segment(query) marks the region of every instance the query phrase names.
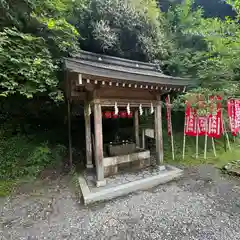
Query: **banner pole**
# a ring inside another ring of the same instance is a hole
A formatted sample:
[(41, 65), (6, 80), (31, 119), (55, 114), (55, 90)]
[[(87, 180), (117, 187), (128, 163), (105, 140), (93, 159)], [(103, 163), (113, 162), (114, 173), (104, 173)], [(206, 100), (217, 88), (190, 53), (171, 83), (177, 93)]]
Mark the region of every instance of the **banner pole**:
[(204, 153), (204, 159), (207, 159), (207, 146), (208, 134), (207, 136), (208, 130), (207, 132), (208, 126), (208, 117), (206, 117), (205, 127), (206, 131), (205, 132), (205, 138)]
[(212, 145), (215, 158), (216, 157), (217, 157), (216, 151), (214, 138), (212, 136)]
[(225, 123), (223, 116), (222, 109), (221, 111), (222, 121), (222, 125), (223, 131), (225, 135), (227, 142), (228, 147), (230, 151), (232, 150), (231, 147), (229, 139), (229, 137), (226, 130)]
[[(232, 134), (232, 136), (235, 130), (236, 123), (235, 118), (235, 98), (234, 101), (234, 106), (231, 100), (228, 100), (227, 107), (228, 105), (228, 117), (229, 123), (228, 125), (230, 126), (230, 130)], [(235, 136), (233, 136), (233, 139), (235, 143)], [(234, 114), (234, 117), (231, 115)], [(234, 127), (233, 124), (233, 120), (234, 122)]]
[(171, 102), (170, 99), (170, 95), (168, 95), (168, 103), (170, 110), (170, 124), (171, 138), (172, 153), (172, 159), (175, 160), (175, 156), (174, 143), (173, 134), (172, 123), (172, 119), (171, 112), (172, 114), (171, 108), (172, 110), (170, 103)]
[(196, 159), (198, 159), (198, 150), (199, 140), (199, 136), (198, 121), (198, 116), (197, 114), (196, 121), (196, 132), (197, 130), (196, 139)]
[[(209, 133), (211, 132), (212, 128), (212, 123), (213, 111), (211, 111), (211, 119), (208, 115), (208, 126), (206, 132)], [(214, 139), (214, 137), (211, 137), (213, 152), (215, 157), (217, 156), (216, 151)], [(220, 126), (218, 123), (218, 128), (217, 132), (221, 131), (220, 130)], [(213, 103), (214, 99), (213, 100), (210, 96), (211, 103)], [(217, 105), (217, 109), (218, 111), (218, 107)], [(211, 106), (212, 108), (212, 105)]]
[(183, 146), (183, 153), (182, 157), (184, 161), (185, 157), (185, 153), (186, 141), (186, 136), (185, 131), (186, 133), (186, 126), (187, 122), (186, 118), (186, 114), (185, 113), (184, 127), (184, 131)]
[[(231, 147), (229, 137), (225, 127), (225, 122), (223, 124), (224, 126), (224, 130), (226, 137), (227, 142), (229, 150), (231, 151), (232, 150)], [(224, 120), (223, 119), (223, 121), (224, 121)]]

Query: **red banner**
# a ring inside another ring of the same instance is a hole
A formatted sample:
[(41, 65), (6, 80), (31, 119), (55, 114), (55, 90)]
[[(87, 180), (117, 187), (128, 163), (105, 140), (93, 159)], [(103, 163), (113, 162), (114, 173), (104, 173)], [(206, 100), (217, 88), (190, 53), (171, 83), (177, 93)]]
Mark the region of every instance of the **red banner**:
[(229, 99), (231, 100), (228, 100), (227, 104), (228, 110), (229, 124), (230, 130), (232, 133), (232, 135), (236, 136), (235, 129), (235, 100), (233, 99)]
[(166, 102), (166, 108), (167, 112), (166, 110), (167, 117), (166, 115), (167, 119), (167, 123), (168, 135), (171, 136), (172, 132), (172, 127), (171, 123), (172, 125), (171, 116), (171, 107), (168, 95), (165, 100)]
[(210, 100), (212, 100), (213, 104), (216, 103), (216, 114), (210, 114), (208, 118), (208, 136), (211, 137), (218, 138), (222, 135), (223, 131), (222, 126), (222, 119), (221, 106), (221, 102), (222, 98), (218, 96), (216, 97), (211, 97)]
[(240, 129), (240, 100), (238, 99), (236, 99), (235, 102), (235, 117), (236, 121), (235, 128), (236, 134), (238, 134)]
[(191, 108), (189, 104), (186, 105), (185, 120), (185, 130), (184, 128), (185, 135), (194, 136), (198, 135), (197, 134), (197, 130), (196, 132), (197, 126), (196, 111), (192, 108)]
[(208, 120), (207, 116), (198, 116), (197, 120), (198, 124), (197, 123), (198, 129), (198, 134), (199, 136), (203, 136), (206, 135), (207, 122)]
[(189, 112), (189, 116), (187, 113), (186, 117), (185, 134), (191, 136), (203, 136), (206, 134), (207, 120), (208, 120), (206, 116), (197, 116), (197, 114), (195, 110), (191, 108)]
[(222, 128), (221, 124), (222, 124), (221, 116), (221, 112), (220, 111), (215, 115), (211, 115), (209, 116), (208, 125), (208, 136), (210, 137), (219, 138), (222, 134)]
[(229, 100), (228, 101), (228, 113), (230, 129), (232, 133), (233, 136), (235, 136), (239, 133), (240, 127), (240, 100), (236, 99), (231, 99)]
[[(216, 97), (215, 100), (212, 96), (212, 101), (217, 100), (217, 104), (216, 114), (210, 114), (207, 116), (198, 116), (196, 110), (192, 108), (187, 104), (186, 108), (185, 117), (185, 135), (194, 136), (203, 136), (207, 134), (209, 138), (210, 137), (219, 138), (221, 135), (223, 131), (222, 130), (222, 121), (221, 106), (220, 97)], [(240, 119), (240, 113), (239, 115), (239, 121)], [(240, 110), (240, 106), (239, 104), (239, 108)]]

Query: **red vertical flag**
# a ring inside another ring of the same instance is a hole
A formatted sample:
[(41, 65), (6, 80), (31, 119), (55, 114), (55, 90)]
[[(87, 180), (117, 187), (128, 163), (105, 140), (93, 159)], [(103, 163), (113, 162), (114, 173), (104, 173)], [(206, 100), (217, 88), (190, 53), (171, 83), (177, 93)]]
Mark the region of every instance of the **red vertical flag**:
[(239, 132), (240, 128), (240, 100), (238, 99), (236, 99), (235, 102), (235, 120), (236, 118), (235, 122), (236, 120), (235, 125), (235, 130), (236, 136)]
[(198, 128), (198, 134), (199, 136), (203, 136), (206, 135), (206, 130), (207, 130), (206, 128), (208, 119), (207, 116), (198, 116), (197, 120), (198, 122), (197, 126)]
[(209, 137), (218, 138), (222, 135), (223, 131), (222, 126), (222, 119), (221, 106), (221, 102), (222, 98), (218, 96), (216, 97), (210, 97), (210, 100), (212, 100), (213, 104), (215, 100), (216, 102), (216, 114), (211, 113), (209, 116), (208, 123), (208, 135)]
[[(222, 134), (223, 130), (222, 129), (222, 124), (221, 103), (221, 97), (216, 96), (218, 97), (211, 97), (210, 100), (215, 101), (217, 102), (216, 106), (217, 104), (216, 114), (209, 114), (206, 116), (198, 116), (197, 114), (197, 110), (192, 108), (191, 108), (189, 104), (186, 104), (185, 119), (185, 135), (194, 136), (203, 136), (207, 134), (210, 137), (219, 138)], [(239, 130), (240, 128), (240, 101), (239, 103)]]
[(233, 99), (229, 99), (227, 103), (228, 108), (228, 112), (229, 122), (230, 130), (233, 136), (236, 136), (235, 129), (235, 117), (236, 119), (235, 114), (235, 100)]
[(186, 106), (185, 117), (185, 135), (194, 136), (198, 135), (197, 134), (197, 123), (196, 110), (190, 107), (190, 106), (187, 102)]
[(230, 129), (232, 133), (233, 136), (235, 136), (239, 133), (240, 129), (240, 100), (238, 99), (229, 99), (228, 102), (228, 113)]

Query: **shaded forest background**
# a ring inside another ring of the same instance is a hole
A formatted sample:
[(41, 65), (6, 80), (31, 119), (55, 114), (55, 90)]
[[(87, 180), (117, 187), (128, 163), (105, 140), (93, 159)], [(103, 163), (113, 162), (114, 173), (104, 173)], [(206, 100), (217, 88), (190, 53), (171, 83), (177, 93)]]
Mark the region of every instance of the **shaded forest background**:
[[(46, 167), (60, 165), (68, 162), (67, 149), (68, 140), (67, 133), (67, 113), (62, 86), (63, 74), (63, 57), (68, 56), (80, 49), (143, 61), (157, 62), (165, 74), (176, 76), (190, 77), (198, 83), (197, 87), (183, 96), (175, 96), (176, 110), (182, 107), (185, 97), (197, 93), (205, 95), (221, 93), (226, 98), (239, 95), (240, 54), (239, 1), (202, 0), (190, 1), (161, 0), (157, 2), (152, 0), (21, 0), (0, 0), (0, 154), (0, 182), (13, 181), (26, 177), (37, 177)], [(79, 162), (84, 160), (84, 122), (81, 116), (82, 106), (78, 105), (72, 109), (72, 127), (75, 161)], [(180, 114), (174, 112), (173, 121)], [(174, 130), (181, 133), (183, 127)], [(126, 122), (121, 122), (123, 126), (131, 124)], [(112, 129), (116, 127), (114, 122)]]
[[(210, 17), (211, 18), (218, 17), (222, 19), (225, 19), (226, 16), (235, 17), (236, 15), (236, 13), (229, 4), (226, 3), (226, 1), (220, 0), (210, 0), (212, 1), (204, 0), (196, 0), (193, 4), (193, 9), (197, 9), (199, 7), (203, 8), (204, 12), (204, 17), (208, 18)], [(159, 3), (159, 5), (162, 11), (167, 12), (170, 6), (172, 6), (176, 4), (179, 4), (183, 2), (183, 0), (160, 0)]]

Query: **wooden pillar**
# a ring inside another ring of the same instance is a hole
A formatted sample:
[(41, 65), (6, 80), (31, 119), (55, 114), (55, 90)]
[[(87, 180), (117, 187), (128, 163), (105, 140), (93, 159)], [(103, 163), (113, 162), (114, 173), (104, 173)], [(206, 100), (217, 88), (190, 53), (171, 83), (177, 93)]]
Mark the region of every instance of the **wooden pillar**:
[(134, 119), (135, 135), (135, 142), (137, 147), (140, 147), (139, 131), (139, 115), (138, 110), (135, 110), (134, 115)]
[(85, 133), (86, 155), (86, 168), (90, 169), (93, 168), (92, 157), (92, 147), (91, 130), (91, 117), (89, 113), (89, 104), (86, 102), (85, 101), (84, 108), (85, 126)]
[(68, 118), (68, 134), (69, 150), (69, 164), (72, 169), (73, 162), (72, 157), (72, 140), (71, 127), (72, 129), (71, 124), (71, 104), (69, 99), (67, 100)]
[(104, 178), (104, 174), (103, 155), (103, 145), (102, 126), (102, 118), (101, 105), (98, 103), (94, 103), (94, 121), (95, 141), (95, 152), (94, 150), (95, 155), (96, 171), (97, 175), (96, 182), (97, 187), (105, 186), (106, 185), (106, 181)]
[(157, 165), (162, 165), (163, 163), (163, 142), (162, 125), (162, 108), (161, 101), (159, 101), (155, 109), (155, 133), (156, 151), (156, 161)]
[(142, 148), (145, 149), (145, 129), (142, 129)]

